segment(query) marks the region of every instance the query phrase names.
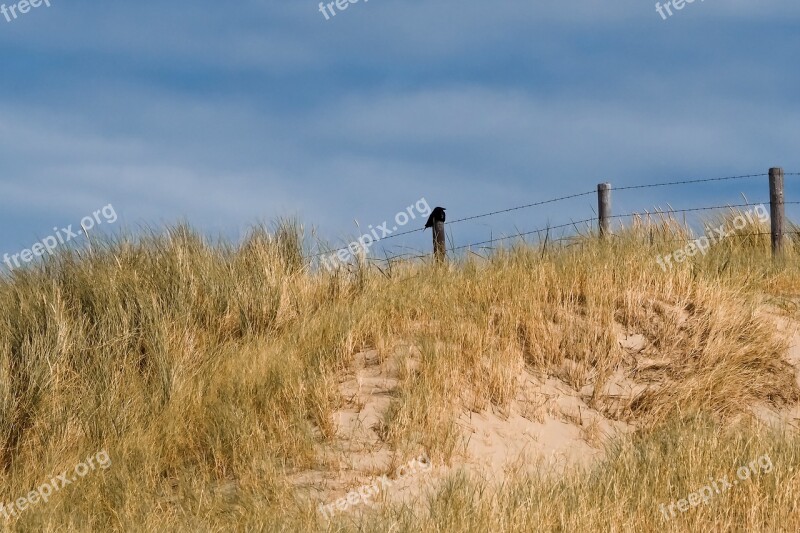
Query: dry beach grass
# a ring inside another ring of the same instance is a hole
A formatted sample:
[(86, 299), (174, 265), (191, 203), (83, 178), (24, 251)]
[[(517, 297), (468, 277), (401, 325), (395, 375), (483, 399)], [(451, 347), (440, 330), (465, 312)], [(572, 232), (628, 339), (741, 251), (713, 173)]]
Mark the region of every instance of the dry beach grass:
[[(0, 301), (6, 312), (0, 320), (0, 500), (9, 503), (103, 448), (114, 466), (84, 478), (5, 524), (18, 530), (228, 531), (591, 531), (706, 530), (791, 531), (800, 529), (800, 442), (791, 422), (800, 397), (793, 349), (800, 279), (795, 251), (777, 265), (769, 259), (769, 236), (732, 238), (664, 273), (654, 257), (672, 251), (687, 230), (669, 221), (669, 227), (637, 224), (603, 243), (589, 236), (546, 248), (519, 244), (482, 258), (470, 255), (444, 266), (421, 262), (398, 262), (380, 269), (364, 265), (332, 273), (311, 271), (305, 261), (301, 230), (290, 222), (255, 230), (241, 246), (209, 242), (185, 226), (134, 238), (123, 236), (93, 244), (93, 250), (65, 250), (36, 267), (15, 271), (0, 282)], [(775, 469), (665, 522), (658, 505), (684, 498), (714, 476), (723, 476), (767, 453)], [(423, 453), (431, 459), (431, 471), (399, 479), (373, 503), (353, 506), (327, 520), (318, 509)]]

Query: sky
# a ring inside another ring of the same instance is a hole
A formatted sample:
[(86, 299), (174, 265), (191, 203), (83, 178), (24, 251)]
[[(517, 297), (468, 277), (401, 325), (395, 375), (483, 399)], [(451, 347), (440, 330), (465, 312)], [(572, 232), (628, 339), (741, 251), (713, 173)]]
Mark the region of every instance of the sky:
[[(771, 166), (800, 173), (800, 3), (794, 1), (697, 0), (663, 18), (651, 0), (522, 1), (360, 0), (335, 14), (314, 0), (169, 1), (103, 2), (52, 0), (30, 9), (2, 0), (10, 17), (0, 16), (0, 253), (14, 254), (110, 205), (115, 217), (96, 216), (92, 232), (135, 232), (185, 221), (207, 236), (241, 240), (251, 226), (294, 216), (310, 234), (338, 247), (387, 220), (393, 229), (396, 214), (413, 205), (445, 206), (449, 221), (592, 190), (602, 181), (617, 187), (668, 181), (766, 173)], [(671, 207), (682, 208), (768, 200), (766, 176), (689, 186), (620, 191), (611, 196), (616, 214)], [(456, 246), (595, 217), (596, 197), (586, 196), (447, 226), (449, 244)], [(377, 244), (373, 254), (430, 251), (430, 232), (417, 231)], [(786, 176), (786, 201), (800, 200), (800, 176)], [(424, 217), (418, 216), (396, 231), (422, 228)], [(800, 221), (800, 211), (789, 205), (786, 212)]]

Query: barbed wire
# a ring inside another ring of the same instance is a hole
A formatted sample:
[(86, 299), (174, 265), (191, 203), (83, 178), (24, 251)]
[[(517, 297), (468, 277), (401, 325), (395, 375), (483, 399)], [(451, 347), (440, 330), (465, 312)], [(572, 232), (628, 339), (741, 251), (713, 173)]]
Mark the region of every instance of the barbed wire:
[[(659, 211), (651, 213), (638, 212), (614, 215), (608, 218), (623, 218), (637, 216), (649, 216), (668, 215), (674, 213), (683, 213), (705, 211), (712, 210), (764, 205), (764, 202), (760, 203), (748, 203), (701, 207), (664, 211)], [(512, 235), (495, 238), (488, 240), (452, 248), (451, 251), (455, 251), (468, 248), (492, 243), (556, 229), (592, 222), (599, 220), (596, 216), (591, 218), (554, 226), (550, 226)], [(784, 202), (784, 205), (800, 204), (800, 202)]]
[[(596, 191), (589, 191), (581, 193), (573, 194), (557, 198), (532, 203), (520, 206), (505, 209), (458, 219), (448, 222), (450, 225), (462, 222), (486, 217), (509, 212), (566, 200), (584, 196), (596, 194)], [(424, 230), (426, 228), (416, 228), (418, 229), (409, 230), (382, 237), (379, 241), (384, 241)], [(332, 254), (349, 248), (343, 247), (326, 252), (321, 252), (309, 257), (314, 258), (327, 254)]]
[(561, 197), (549, 200), (537, 202), (521, 206), (505, 209), (483, 214), (466, 217), (449, 222), (449, 224), (454, 224), (462, 222), (495, 215), (513, 211), (547, 204), (569, 199), (590, 195), (596, 194), (595, 190)]
[[(720, 206), (714, 206), (680, 209), (672, 209), (668, 211), (659, 211), (647, 212), (647, 211), (631, 213), (619, 215), (612, 215), (608, 218), (622, 218), (632, 216), (645, 216), (666, 215), (676, 213), (683, 213), (721, 209), (756, 206), (764, 206), (769, 205), (770, 202), (733, 204), (729, 204)], [(800, 201), (793, 201), (789, 202), (783, 202), (783, 205), (795, 205), (800, 204)]]
[[(760, 173), (758, 174), (752, 174), (733, 176), (687, 180), (649, 184), (626, 186), (611, 189), (617, 191), (678, 185), (741, 179), (760, 177), (767, 177), (768, 173)], [(596, 194), (595, 190), (574, 194), (554, 199), (491, 212), (483, 214), (466, 217), (448, 222), (452, 224), (490, 216), (532, 207), (569, 199)], [(800, 175), (800, 173), (796, 174), (790, 173), (784, 175)]]
[(618, 187), (613, 187), (611, 191), (617, 191), (637, 189), (660, 187), (678, 185), (720, 181), (744, 179), (758, 177), (767, 177), (768, 173), (762, 173), (758, 174), (753, 174), (712, 178), (697, 179), (658, 183), (637, 185)]
[(558, 229), (571, 226), (574, 226), (597, 220), (599, 219), (596, 217), (554, 226), (549, 226), (513, 235), (495, 238), (488, 240), (452, 248), (451, 251), (455, 251), (472, 247), (473, 246), (478, 246), (515, 238), (522, 237), (536, 233), (548, 232), (552, 230)]
[[(430, 258), (432, 254), (419, 253), (415, 254), (402, 254), (385, 258), (371, 258), (370, 261), (376, 261), (389, 262), (402, 259), (423, 259)], [(565, 241), (571, 241), (573, 245), (583, 245), (590, 242), (581, 238), (585, 235), (572, 235), (570, 236), (547, 240), (546, 244), (553, 244)], [(760, 236), (770, 236), (772, 232), (755, 232), (751, 233), (727, 235), (721, 238), (715, 238), (717, 244), (722, 241), (727, 239), (757, 237)], [(697, 240), (698, 237), (687, 237), (678, 239), (668, 239), (658, 238), (653, 244), (685, 243)], [(795, 235), (800, 236), (800, 231), (786, 231), (782, 233), (786, 236)], [(489, 249), (494, 250), (494, 248), (482, 247), (483, 251)], [(506, 237), (506, 239), (517, 237), (518, 235)], [(611, 237), (621, 237), (612, 233)], [(452, 248), (453, 251), (464, 247)]]
[[(764, 205), (764, 201), (759, 203), (752, 203), (732, 204), (717, 206), (711, 206), (691, 208), (681, 209), (671, 209), (667, 211), (659, 211), (649, 212), (645, 211), (609, 216), (609, 218), (622, 218), (634, 216), (646, 216), (667, 215), (677, 213), (684, 213), (704, 211), (719, 209), (734, 208)], [(789, 202), (785, 202), (786, 205)]]
[[(383, 258), (377, 257), (366, 259), (369, 261), (389, 262), (400, 259), (421, 259), (430, 258), (431, 254), (418, 251), (415, 253), (407, 253), (394, 255)], [(553, 243), (565, 241), (573, 241), (580, 237), (578, 234), (565, 237), (557, 238), (549, 238), (547, 242), (549, 243)], [(524, 234), (510, 236), (505, 239), (517, 237)], [(464, 247), (450, 249), (451, 251), (462, 248)], [(474, 250), (469, 250), (474, 253)], [(474, 244), (470, 246), (476, 246)]]
[[(743, 175), (683, 180), (667, 182), (626, 186), (615, 188), (611, 191), (620, 191), (680, 185), (743, 179), (769, 176), (768, 172)], [(465, 217), (448, 222), (449, 225), (515, 211), (562, 201), (596, 194), (596, 190), (592, 190), (528, 204), (471, 216)], [(733, 206), (712, 207), (678, 210), (671, 210), (667, 212), (656, 212), (659, 213), (683, 213), (697, 211), (717, 209), (727, 207), (743, 207), (760, 204), (738, 204)], [(422, 231), (426, 228), (416, 228), (382, 237), (374, 242), (380, 242)], [(312, 255), (307, 259), (312, 259), (328, 254), (335, 254), (340, 251), (349, 250), (349, 245), (327, 251), (323, 251)], [(620, 218), (634, 215), (639, 213), (624, 215), (615, 215), (610, 218)], [(528, 235), (544, 230), (534, 230), (518, 235)], [(800, 173), (784, 173), (789, 176), (800, 175)], [(799, 202), (785, 202), (785, 204), (795, 204)], [(470, 246), (468, 245), (456, 249), (462, 249)], [(505, 239), (514, 237), (505, 237)]]

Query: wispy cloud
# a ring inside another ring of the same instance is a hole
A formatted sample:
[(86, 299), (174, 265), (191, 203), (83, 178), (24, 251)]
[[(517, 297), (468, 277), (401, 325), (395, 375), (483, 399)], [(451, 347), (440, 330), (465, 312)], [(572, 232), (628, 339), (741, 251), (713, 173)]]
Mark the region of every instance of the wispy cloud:
[[(761, 171), (776, 163), (800, 170), (797, 91), (800, 79), (794, 67), (800, 5), (789, 1), (705, 3), (665, 25), (649, 4), (627, 0), (611, 3), (580, 0), (566, 4), (511, 1), (496, 5), (458, 2), (370, 2), (327, 24), (314, 2), (271, 3), (248, 1), (225, 7), (204, 0), (192, 3), (59, 3), (0, 29), (0, 45), (4, 58), (0, 80), (0, 154), (5, 178), (0, 183), (0, 247), (13, 247), (92, 206), (112, 202), (127, 226), (187, 219), (209, 233), (237, 234), (248, 222), (295, 214), (333, 238), (354, 232), (354, 219), (365, 224), (380, 221), (420, 196), (446, 206), (453, 218), (590, 188), (605, 179), (621, 184), (675, 177)], [(542, 209), (460, 227), (455, 237), (461, 244), (496, 233), (591, 216), (591, 202), (580, 201), (565, 209)], [(621, 205), (644, 209), (661, 200), (677, 203), (687, 198), (641, 195), (624, 197)], [(428, 246), (422, 233), (398, 244)]]

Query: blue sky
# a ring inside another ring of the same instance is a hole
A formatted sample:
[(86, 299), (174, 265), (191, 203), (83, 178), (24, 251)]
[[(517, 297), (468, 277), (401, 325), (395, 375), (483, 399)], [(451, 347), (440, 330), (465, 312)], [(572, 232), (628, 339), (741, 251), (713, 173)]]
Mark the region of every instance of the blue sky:
[[(766, 172), (771, 165), (800, 173), (800, 70), (800, 5), (795, 1), (698, 0), (663, 21), (650, 1), (612, 0), (469, 2), (445, 0), (363, 0), (327, 21), (318, 10), (319, 1), (159, 2), (100, 2), (53, 0), (9, 22), (0, 17), (0, 253), (13, 253), (111, 203), (120, 219), (109, 229), (133, 231), (185, 219), (207, 235), (239, 239), (252, 223), (292, 215), (338, 245), (369, 224), (378, 225), (423, 197), (432, 205), (444, 205), (451, 220), (591, 189), (603, 180), (622, 185)], [(766, 177), (704, 186), (623, 191), (614, 195), (614, 211), (738, 203), (742, 192), (752, 201), (768, 200)], [(454, 245), (594, 216), (592, 196), (448, 227)], [(421, 232), (385, 242), (394, 251), (430, 249), (430, 235)], [(787, 200), (800, 200), (799, 177), (787, 177)]]

